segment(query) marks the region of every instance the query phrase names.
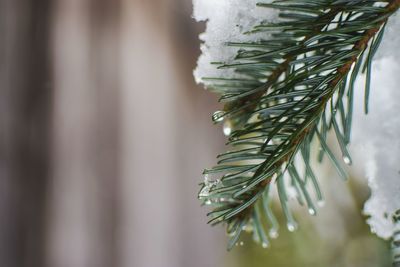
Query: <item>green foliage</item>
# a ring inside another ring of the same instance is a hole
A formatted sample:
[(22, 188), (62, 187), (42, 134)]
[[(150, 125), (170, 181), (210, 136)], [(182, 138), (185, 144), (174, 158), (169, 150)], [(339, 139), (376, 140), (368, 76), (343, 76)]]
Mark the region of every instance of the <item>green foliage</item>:
[[(350, 139), (355, 79), (360, 72), (366, 72), (365, 111), (368, 112), (368, 98), (370, 89), (371, 63), (381, 41), (388, 17), (399, 8), (400, 1), (339, 0), (335, 1), (319, 0), (277, 0), (270, 3), (258, 3), (259, 8), (275, 8), (281, 10), (279, 22), (262, 22), (246, 35), (258, 32), (265, 33), (266, 39), (243, 43), (227, 43), (227, 46), (239, 47), (235, 60), (218, 64), (218, 68), (231, 68), (236, 72), (236, 77), (209, 77), (203, 78), (213, 83), (208, 88), (220, 96), (220, 101), (224, 103), (224, 110), (215, 113), (212, 118), (216, 123), (224, 120), (229, 138), (227, 145), (232, 149), (218, 156), (218, 165), (204, 171), (206, 178), (199, 195), (204, 204), (213, 208), (209, 215), (211, 225), (226, 223), (228, 233), (231, 237), (228, 246), (229, 250), (236, 244), (243, 230), (253, 231), (253, 238), (266, 246), (268, 239), (265, 228), (272, 237), (278, 229), (278, 224), (270, 207), (271, 187), (276, 184), (279, 197), (289, 230), (295, 230), (297, 225), (288, 204), (287, 182), (296, 189), (299, 203), (307, 206), (311, 215), (317, 214), (309, 188), (314, 188), (317, 200), (324, 201), (316, 177), (310, 165), (311, 143), (316, 139), (320, 145), (319, 161), (325, 156), (330, 159), (340, 175), (346, 180), (347, 174), (326, 143), (327, 132), (333, 128), (345, 162), (351, 165), (351, 158), (347, 149)], [(215, 176), (219, 179), (209, 179)]]
[[(264, 267), (268, 266), (279, 267), (330, 267), (334, 266), (347, 267), (361, 266), (364, 267), (387, 267), (392, 266), (389, 244), (375, 235), (371, 235), (370, 228), (365, 222), (365, 218), (361, 214), (357, 212), (358, 207), (364, 203), (365, 199), (357, 199), (358, 194), (354, 194), (352, 199), (358, 202), (354, 207), (346, 207), (344, 213), (340, 213), (339, 209), (334, 211), (336, 215), (344, 216), (339, 220), (343, 222), (336, 229), (331, 229), (330, 233), (336, 233), (338, 237), (326, 235), (316, 235), (315, 225), (310, 221), (316, 221), (304, 216), (299, 216), (298, 220), (301, 228), (294, 233), (281, 229), (279, 239), (271, 240), (271, 245), (267, 251), (260, 246), (251, 243), (251, 236), (242, 236), (244, 246), (238, 246), (233, 255), (229, 258), (228, 263), (224, 266), (237, 267)], [(278, 203), (274, 203), (273, 208), (278, 208)], [(278, 219), (282, 219), (280, 215)]]

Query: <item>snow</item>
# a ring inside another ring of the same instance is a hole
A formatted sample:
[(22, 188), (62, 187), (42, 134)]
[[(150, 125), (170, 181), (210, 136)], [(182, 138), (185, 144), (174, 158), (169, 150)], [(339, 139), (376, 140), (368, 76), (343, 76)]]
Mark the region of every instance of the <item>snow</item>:
[(400, 36), (398, 32), (400, 28), (400, 12), (389, 20), (384, 37), (373, 64), (371, 91), (369, 104), (370, 110), (368, 115), (364, 115), (363, 110), (364, 87), (363, 79), (359, 79), (356, 92), (355, 113), (353, 124), (353, 129), (351, 149), (354, 159), (354, 167), (363, 171), (368, 180), (368, 184), (371, 189), (371, 197), (364, 205), (364, 213), (369, 216), (367, 221), (371, 227), (371, 231), (386, 239), (391, 237), (395, 228), (391, 215), (400, 208), (400, 100), (400, 74), (400, 51), (398, 47), (400, 43)]
[(262, 34), (243, 34), (250, 30), (258, 23), (265, 20), (274, 20), (279, 15), (276, 10), (259, 7), (255, 5), (260, 0), (193, 0), (194, 11), (192, 16), (198, 21), (206, 21), (206, 31), (199, 36), (202, 43), (200, 48), (202, 53), (199, 58), (197, 67), (194, 71), (195, 81), (207, 85), (207, 82), (201, 79), (205, 77), (237, 77), (231, 69), (218, 70), (211, 62), (228, 62), (232, 60), (236, 54), (237, 48), (225, 46), (226, 42), (243, 41), (255, 41), (261, 39)]

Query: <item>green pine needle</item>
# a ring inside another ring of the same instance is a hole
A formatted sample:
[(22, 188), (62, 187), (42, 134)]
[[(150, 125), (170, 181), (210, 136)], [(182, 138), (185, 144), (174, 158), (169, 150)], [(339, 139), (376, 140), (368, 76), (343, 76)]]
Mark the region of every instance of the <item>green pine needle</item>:
[[(305, 205), (313, 216), (316, 212), (314, 197), (308, 190), (313, 187), (317, 201), (322, 202), (323, 198), (315, 175), (310, 165), (311, 143), (316, 139), (320, 145), (319, 161), (327, 154), (341, 177), (348, 178), (341, 162), (337, 160), (326, 143), (327, 132), (333, 128), (345, 162), (351, 165), (351, 158), (347, 149), (350, 139), (354, 97), (354, 83), (360, 71), (366, 71), (365, 111), (368, 112), (372, 60), (381, 42), (387, 20), (400, 6), (400, 0), (384, 1), (344, 0), (331, 1), (323, 0), (278, 0), (271, 3), (258, 3), (259, 8), (275, 8), (280, 10), (281, 22), (256, 24), (252, 31), (245, 34), (264, 32), (270, 37), (266, 40), (242, 43), (227, 43), (228, 46), (238, 47), (236, 58), (231, 62), (216, 63), (219, 68), (232, 68), (237, 77), (204, 77), (211, 84), (208, 89), (220, 95), (220, 101), (225, 104), (224, 110), (214, 113), (213, 120), (217, 123), (225, 120), (229, 135), (228, 144), (232, 150), (220, 155), (218, 165), (204, 172), (206, 176), (219, 176), (217, 181), (204, 180), (199, 198), (212, 208), (209, 217), (212, 224), (225, 223), (230, 237), (229, 250), (237, 243), (243, 229), (254, 229), (254, 239), (266, 247), (268, 243), (267, 232), (276, 234), (279, 226), (270, 207), (271, 185), (276, 184), (279, 197), (289, 230), (295, 230), (297, 225), (288, 204), (287, 186), (289, 182), (296, 191), (299, 203)], [(302, 158), (303, 165), (299, 167), (298, 158)]]

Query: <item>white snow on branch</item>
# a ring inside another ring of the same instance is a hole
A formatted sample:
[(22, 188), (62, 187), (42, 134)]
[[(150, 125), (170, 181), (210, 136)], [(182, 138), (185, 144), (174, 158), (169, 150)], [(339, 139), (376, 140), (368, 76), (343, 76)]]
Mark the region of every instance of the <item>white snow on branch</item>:
[(206, 31), (199, 36), (202, 42), (201, 49), (202, 53), (199, 58), (197, 67), (194, 72), (195, 79), (197, 83), (208, 84), (201, 78), (208, 77), (237, 77), (231, 69), (218, 70), (211, 62), (230, 62), (236, 54), (238, 49), (233, 47), (226, 46), (226, 42), (253, 41), (261, 39), (262, 34), (244, 34), (260, 22), (273, 20), (278, 17), (278, 12), (274, 10), (255, 6), (260, 0), (193, 0), (194, 11), (193, 16), (198, 21), (206, 21)]
[(364, 115), (363, 110), (364, 86), (360, 78), (356, 88), (355, 115), (353, 122), (353, 132), (351, 148), (354, 159), (354, 166), (365, 173), (371, 191), (371, 197), (364, 205), (364, 213), (369, 216), (367, 222), (371, 225), (371, 230), (381, 237), (386, 239), (391, 237), (394, 231), (394, 224), (392, 220), (392, 214), (400, 208), (400, 82), (400, 37), (399, 33), (400, 27), (400, 11), (390, 19), (384, 37), (373, 64), (371, 90), (369, 106), (370, 106), (369, 115)]

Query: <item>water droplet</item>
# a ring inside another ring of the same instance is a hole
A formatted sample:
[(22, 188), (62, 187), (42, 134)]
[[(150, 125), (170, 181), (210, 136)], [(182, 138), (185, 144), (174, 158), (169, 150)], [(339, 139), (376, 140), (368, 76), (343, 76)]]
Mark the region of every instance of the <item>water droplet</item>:
[(208, 197), (209, 196), (210, 188), (208, 186), (204, 186), (199, 193), (198, 197), (199, 195), (199, 199), (200, 198)]
[(223, 121), (224, 118), (223, 117), (225, 113), (222, 111), (217, 111), (215, 112), (214, 112), (212, 116), (212, 120), (216, 122), (220, 122)]
[(274, 239), (278, 238), (279, 234), (277, 230), (273, 228), (274, 229), (270, 229), (269, 234), (270, 237)]
[(325, 201), (323, 200), (318, 200), (317, 204), (318, 204), (319, 207), (324, 207), (325, 205)]
[(376, 230), (372, 225), (370, 228), (371, 233), (376, 234)]
[(351, 160), (348, 156), (344, 156), (343, 159), (344, 163), (348, 165), (351, 165), (352, 161)]
[[(268, 145), (273, 145), (273, 143), (272, 139), (270, 140), (269, 140), (267, 144)], [(265, 138), (264, 141), (264, 143), (267, 142), (267, 140), (270, 138)]]
[(287, 227), (290, 232), (294, 232), (297, 228), (297, 224), (293, 222), (289, 222), (288, 224), (287, 222)]
[(316, 214), (316, 210), (313, 208), (309, 208), (308, 211), (310, 215), (315, 215)]
[(243, 226), (242, 225), (242, 230), (247, 232), (251, 232), (253, 231), (253, 227), (250, 221), (249, 223)]
[(218, 179), (214, 181), (210, 181), (207, 174), (204, 177), (204, 185), (199, 194), (199, 198), (201, 198), (208, 197), (210, 193), (210, 190), (215, 186), (220, 183), (220, 180)]
[(243, 240), (242, 242), (241, 240), (239, 243), (240, 246), (243, 246), (244, 244)]
[(223, 126), (223, 132), (225, 136), (229, 136), (230, 135), (232, 131), (232, 127), (230, 126), (232, 126), (230, 121), (226, 121)]
[(269, 244), (265, 242), (262, 242), (262, 247), (264, 248), (268, 248)]
[(208, 198), (205, 202), (206, 205), (211, 205), (212, 203), (213, 202), (209, 199)]

